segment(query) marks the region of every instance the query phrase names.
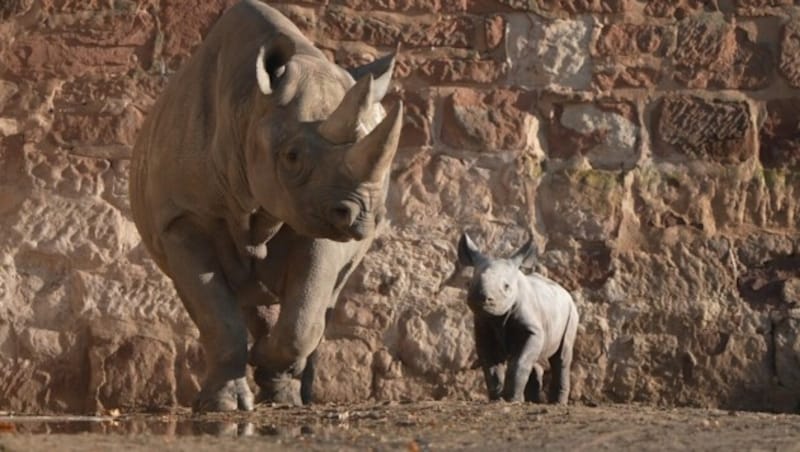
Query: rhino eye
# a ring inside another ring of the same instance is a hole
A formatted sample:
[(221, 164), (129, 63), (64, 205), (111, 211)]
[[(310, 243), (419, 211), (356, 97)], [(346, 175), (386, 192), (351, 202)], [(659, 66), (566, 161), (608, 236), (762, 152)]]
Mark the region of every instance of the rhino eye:
[(292, 148), (283, 153), (283, 160), (290, 165), (294, 165), (299, 161), (300, 155), (299, 150)]
[(290, 183), (296, 185), (304, 184), (308, 176), (309, 170), (304, 163), (303, 152), (300, 148), (295, 147), (291, 147), (280, 153), (280, 158), (285, 175)]
[(510, 285), (508, 283), (504, 283), (503, 288), (504, 291), (508, 291), (510, 289)]

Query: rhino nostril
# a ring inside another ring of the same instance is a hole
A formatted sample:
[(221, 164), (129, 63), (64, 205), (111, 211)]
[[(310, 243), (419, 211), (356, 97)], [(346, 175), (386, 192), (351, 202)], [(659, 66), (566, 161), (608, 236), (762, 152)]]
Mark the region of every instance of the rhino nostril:
[(354, 205), (349, 205), (352, 203), (342, 202), (332, 207), (330, 213), (334, 225), (338, 227), (350, 227), (354, 222), (357, 216), (357, 210)]

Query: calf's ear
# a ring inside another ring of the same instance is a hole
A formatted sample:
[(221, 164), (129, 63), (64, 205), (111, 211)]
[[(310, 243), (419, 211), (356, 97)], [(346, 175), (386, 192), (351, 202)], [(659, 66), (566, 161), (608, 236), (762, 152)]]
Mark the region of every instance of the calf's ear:
[(530, 237), (524, 245), (520, 248), (512, 255), (510, 259), (515, 266), (519, 268), (524, 263), (533, 259), (536, 253), (535, 247), (533, 243), (533, 237)]
[(460, 264), (467, 267), (474, 266), (481, 261), (484, 260), (484, 256), (481, 254), (476, 245), (466, 233), (462, 233), (458, 245), (458, 259)]

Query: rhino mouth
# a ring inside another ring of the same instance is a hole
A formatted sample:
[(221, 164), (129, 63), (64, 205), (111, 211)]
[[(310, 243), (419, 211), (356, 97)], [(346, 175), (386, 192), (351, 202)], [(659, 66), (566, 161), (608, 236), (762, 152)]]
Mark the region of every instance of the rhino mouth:
[(365, 229), (360, 223), (347, 228), (341, 229), (329, 223), (329, 228), (334, 232), (330, 238), (333, 240), (344, 242), (352, 240), (356, 240), (356, 241), (364, 239), (367, 235)]
[(339, 227), (323, 216), (315, 214), (313, 216), (317, 223), (323, 227), (314, 231), (310, 235), (339, 242), (346, 242), (354, 240), (358, 241), (367, 237), (368, 233), (367, 229), (362, 222), (358, 221), (349, 227)]

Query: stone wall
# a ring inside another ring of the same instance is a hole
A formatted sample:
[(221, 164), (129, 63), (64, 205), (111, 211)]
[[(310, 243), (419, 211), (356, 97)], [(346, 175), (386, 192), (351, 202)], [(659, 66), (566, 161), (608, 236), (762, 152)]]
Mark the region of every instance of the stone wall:
[[(321, 349), (318, 396), (324, 401), (484, 397), (462, 289), (438, 287), (453, 267), (458, 232), (467, 227), (487, 250), (504, 254), (519, 245), (532, 227), (539, 253), (536, 269), (570, 288), (583, 314), (574, 367), (573, 399), (798, 411), (800, 399), (800, 204), (800, 1), (780, 0), (329, 0), (282, 2), (277, 5), (337, 61), (346, 66), (365, 62), (402, 44), (393, 99), (403, 98), (408, 111), (389, 202), (392, 227), (376, 244), (342, 296)], [(232, 0), (4, 0), (0, 12), (0, 409), (26, 411), (89, 411), (113, 408), (146, 409), (190, 402), (204, 365), (195, 330), (167, 281), (148, 258), (130, 218), (127, 196), (129, 152), (143, 118), (167, 80)]]

